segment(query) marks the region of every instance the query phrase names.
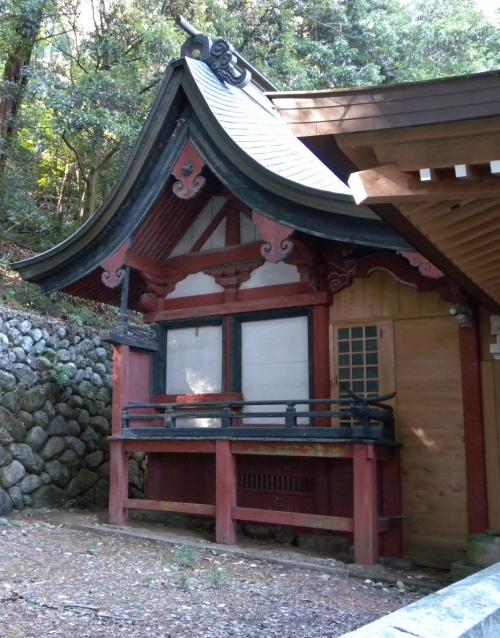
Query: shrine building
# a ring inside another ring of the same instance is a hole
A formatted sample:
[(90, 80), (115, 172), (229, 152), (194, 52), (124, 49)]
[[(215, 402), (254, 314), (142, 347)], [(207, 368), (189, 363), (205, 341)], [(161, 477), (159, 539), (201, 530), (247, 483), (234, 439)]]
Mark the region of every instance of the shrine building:
[[(394, 86), (301, 93), (280, 92), (225, 42), (194, 33), (183, 46), (182, 57), (169, 65), (154, 105), (118, 181), (100, 209), (73, 235), (47, 252), (14, 265), (24, 278), (44, 288), (120, 306), (120, 320), (108, 338), (115, 350), (111, 452), (110, 523), (125, 524), (130, 510), (162, 511), (215, 519), (216, 542), (236, 544), (240, 525), (254, 523), (348, 537), (357, 563), (373, 564), (382, 556), (406, 556), (421, 564), (447, 566), (463, 556), (469, 534), (500, 528), (500, 371), (494, 339), (500, 332), (500, 260), (497, 247), (500, 225), (500, 76), (495, 73)], [(135, 451), (147, 453), (146, 497), (134, 498), (128, 492), (128, 456)], [(142, 313), (144, 326), (130, 325), (128, 310)]]

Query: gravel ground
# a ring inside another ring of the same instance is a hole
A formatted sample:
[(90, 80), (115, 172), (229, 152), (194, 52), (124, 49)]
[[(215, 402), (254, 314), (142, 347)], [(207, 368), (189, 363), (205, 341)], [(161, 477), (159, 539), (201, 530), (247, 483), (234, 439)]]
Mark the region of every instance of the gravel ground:
[(409, 592), (404, 586), (388, 586), (376, 581), (355, 579), (287, 568), (280, 565), (251, 560), (207, 548), (201, 549), (187, 545), (171, 547), (146, 540), (103, 535), (25, 516), (10, 520), (0, 519), (0, 638), (102, 638), (219, 638), (231, 636), (246, 638), (333, 638), (414, 601), (423, 594)]

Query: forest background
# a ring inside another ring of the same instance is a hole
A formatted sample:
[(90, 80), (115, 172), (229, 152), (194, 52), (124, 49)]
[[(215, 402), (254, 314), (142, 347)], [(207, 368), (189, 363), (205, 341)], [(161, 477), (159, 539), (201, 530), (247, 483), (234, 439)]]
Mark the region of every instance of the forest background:
[(224, 37), (281, 89), (303, 90), (407, 82), (500, 68), (500, 9), (484, 13), (474, 0), (205, 0), (195, 2), (158, 0), (0, 0), (0, 68), (3, 72), (0, 88), (0, 297), (0, 301), (64, 316), (82, 323), (92, 322), (93, 312), (57, 297), (46, 298), (16, 281), (4, 262), (50, 247), (70, 234), (92, 214), (112, 187), (148, 113), (167, 64), (178, 55), (186, 34), (175, 24), (174, 17), (180, 13), (207, 35)]

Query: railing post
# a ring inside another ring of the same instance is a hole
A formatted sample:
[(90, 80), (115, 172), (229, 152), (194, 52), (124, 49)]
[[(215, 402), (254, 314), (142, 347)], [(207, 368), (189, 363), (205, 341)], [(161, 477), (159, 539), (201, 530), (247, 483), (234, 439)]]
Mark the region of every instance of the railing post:
[(122, 432), (130, 427), (129, 424), (129, 420), (126, 419), (128, 412), (127, 407), (122, 408), (121, 422)]
[(297, 426), (297, 420), (295, 402), (287, 402), (285, 417), (285, 427), (289, 428)]
[(376, 564), (378, 560), (378, 500), (377, 477), (377, 461), (373, 444), (359, 444), (353, 443), (353, 472), (354, 494), (354, 545), (355, 563), (367, 565)]
[(175, 410), (173, 406), (169, 404), (170, 405), (167, 405), (164, 411), (164, 428), (166, 428), (170, 427), (175, 428), (176, 424), (176, 421)]
[(224, 428), (231, 428), (233, 424), (233, 417), (232, 410), (230, 404), (223, 404), (223, 406), (222, 411), (223, 415), (221, 419), (221, 426)]
[(236, 544), (237, 540), (237, 531), (236, 522), (233, 518), (233, 509), (236, 505), (237, 485), (237, 476), (236, 459), (232, 453), (230, 440), (218, 440), (215, 442), (216, 450), (216, 482), (215, 513), (216, 522), (216, 542), (227, 544)]

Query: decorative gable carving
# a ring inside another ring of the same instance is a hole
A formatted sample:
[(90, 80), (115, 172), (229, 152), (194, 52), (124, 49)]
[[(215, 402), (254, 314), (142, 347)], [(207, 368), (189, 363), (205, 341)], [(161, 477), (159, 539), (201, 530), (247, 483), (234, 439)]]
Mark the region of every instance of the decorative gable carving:
[(261, 249), (262, 256), (267, 260), (273, 262), (283, 261), (294, 251), (294, 242), (289, 239), (295, 229), (283, 225), (267, 217), (256, 211), (252, 211), (252, 220), (257, 227), (262, 237), (264, 243)]
[(190, 142), (187, 142), (184, 147), (176, 163), (173, 168), (172, 173), (177, 179), (172, 188), (173, 192), (181, 199), (189, 199), (196, 195), (201, 190), (205, 184), (206, 180), (200, 173), (205, 164), (198, 152)]

